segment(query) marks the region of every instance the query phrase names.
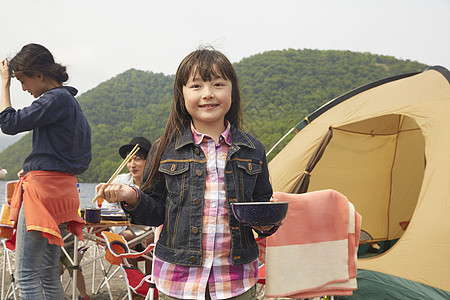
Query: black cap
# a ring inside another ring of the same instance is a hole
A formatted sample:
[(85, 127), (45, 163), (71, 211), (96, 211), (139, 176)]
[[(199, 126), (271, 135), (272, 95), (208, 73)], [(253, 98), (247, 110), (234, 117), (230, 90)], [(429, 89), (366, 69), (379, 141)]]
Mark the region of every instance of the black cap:
[(119, 153), (122, 158), (126, 158), (127, 154), (134, 148), (136, 144), (140, 144), (139, 145), (140, 151), (139, 149), (138, 153), (142, 153), (144, 156), (144, 158), (146, 158), (151, 147), (151, 142), (145, 138), (143, 137), (134, 137), (130, 142), (129, 144), (124, 145), (119, 148)]

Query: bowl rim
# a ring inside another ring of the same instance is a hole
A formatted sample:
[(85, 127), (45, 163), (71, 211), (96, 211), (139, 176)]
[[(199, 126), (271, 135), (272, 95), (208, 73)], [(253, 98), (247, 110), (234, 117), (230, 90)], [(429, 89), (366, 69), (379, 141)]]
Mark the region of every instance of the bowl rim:
[(284, 204), (289, 204), (289, 202), (285, 201), (281, 202), (282, 201), (278, 202), (246, 202), (232, 203), (232, 205), (240, 206), (255, 205), (260, 205), (262, 204), (267, 205)]

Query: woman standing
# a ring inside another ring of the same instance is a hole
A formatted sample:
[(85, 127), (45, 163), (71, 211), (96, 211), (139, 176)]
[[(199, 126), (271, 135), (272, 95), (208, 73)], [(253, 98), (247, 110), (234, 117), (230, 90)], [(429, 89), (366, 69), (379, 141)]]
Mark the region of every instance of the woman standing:
[[(13, 196), (11, 207), (11, 218), (17, 226), (16, 265), (16, 276), (19, 286), (21, 299), (63, 299), (63, 291), (59, 276), (59, 264), (60, 250), (63, 245), (60, 229), (65, 227), (82, 239), (82, 229), (84, 221), (78, 216), (79, 200), (76, 175), (83, 173), (88, 167), (91, 160), (91, 136), (90, 127), (75, 97), (77, 89), (62, 84), (69, 79), (65, 67), (55, 62), (52, 54), (43, 46), (36, 44), (27, 44), (10, 62), (5, 58), (0, 62), (0, 72), (2, 80), (0, 111), (0, 127), (5, 134), (13, 135), (26, 131), (33, 130), (32, 150), (23, 163), (23, 170), (19, 172), (20, 180)], [(36, 99), (30, 106), (17, 110), (11, 107), (10, 84), (12, 76), (21, 82), (23, 90), (28, 92)]]

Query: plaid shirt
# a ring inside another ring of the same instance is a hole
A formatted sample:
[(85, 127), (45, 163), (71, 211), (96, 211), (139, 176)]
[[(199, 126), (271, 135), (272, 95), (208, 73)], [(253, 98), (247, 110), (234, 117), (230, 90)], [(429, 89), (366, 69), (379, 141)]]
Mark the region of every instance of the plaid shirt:
[(231, 250), (231, 236), (229, 226), (224, 177), (226, 157), (231, 140), (230, 127), (228, 123), (227, 129), (220, 135), (218, 144), (216, 145), (214, 139), (204, 134), (199, 133), (191, 126), (195, 143), (200, 145), (207, 159), (207, 170), (203, 216), (203, 227), (202, 238), (203, 260), (202, 267), (189, 267), (172, 264), (161, 260), (155, 257), (154, 264), (154, 279), (159, 290), (163, 293), (172, 297), (184, 299), (204, 299), (207, 285), (212, 299), (224, 299), (237, 296), (245, 292), (256, 284), (258, 273), (258, 264), (257, 260), (245, 265), (232, 266), (230, 254)]

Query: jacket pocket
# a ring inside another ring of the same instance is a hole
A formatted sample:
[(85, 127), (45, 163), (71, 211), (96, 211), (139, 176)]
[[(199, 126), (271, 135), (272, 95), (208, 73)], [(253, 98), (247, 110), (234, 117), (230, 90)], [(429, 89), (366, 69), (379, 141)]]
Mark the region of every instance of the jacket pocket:
[(262, 171), (262, 166), (258, 161), (250, 160), (243, 160), (237, 162), (237, 166), (240, 171), (239, 173), (240, 189), (244, 196), (244, 201), (252, 201), (252, 197), (255, 186), (256, 180), (258, 176)]
[(189, 180), (189, 162), (177, 161), (167, 161), (160, 164), (159, 171), (164, 174), (166, 187), (170, 197), (174, 198), (178, 196), (188, 189), (189, 185), (188, 178)]

